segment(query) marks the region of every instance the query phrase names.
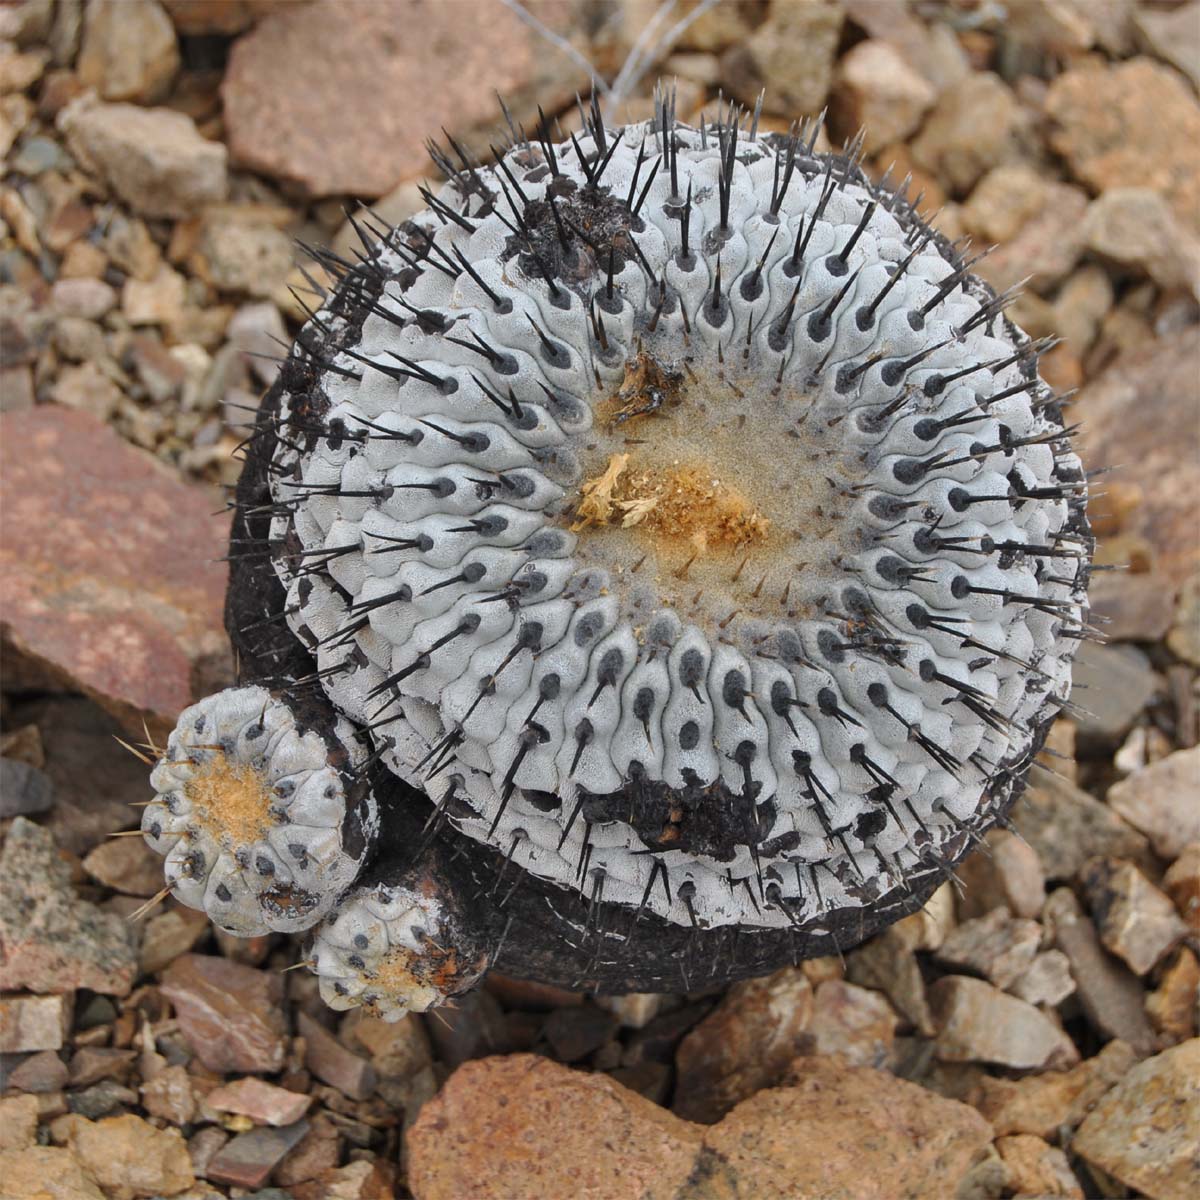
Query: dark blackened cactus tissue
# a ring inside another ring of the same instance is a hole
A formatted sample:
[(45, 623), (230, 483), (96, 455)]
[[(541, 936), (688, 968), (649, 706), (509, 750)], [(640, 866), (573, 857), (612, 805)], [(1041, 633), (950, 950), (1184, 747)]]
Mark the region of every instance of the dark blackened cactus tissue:
[(839, 155), (815, 152), (816, 124), (769, 136), (735, 109), (696, 129), (677, 123), (665, 91), (652, 122), (607, 128), (594, 105), (580, 133), (561, 141), (514, 132), (494, 166), (479, 166), (455, 147), (441, 158), (448, 179), (417, 218), (391, 229), (364, 211), (355, 261), (315, 252), (339, 283), (316, 306), (258, 414), (237, 498), (227, 619), (243, 681), (185, 711), (156, 770), (143, 828), (176, 895), (234, 934), (308, 931), (308, 961), (328, 1003), (397, 1017), (472, 987), (490, 967), (572, 988), (605, 991), (698, 989), (846, 948), (918, 907), (1009, 808), (1069, 685), (1072, 655), (1086, 631), (1091, 540), (1084, 511), (1086, 486), (1055, 396), (1037, 374), (1040, 346), (1009, 322), (997, 297), (900, 192), (866, 178), (854, 143)]

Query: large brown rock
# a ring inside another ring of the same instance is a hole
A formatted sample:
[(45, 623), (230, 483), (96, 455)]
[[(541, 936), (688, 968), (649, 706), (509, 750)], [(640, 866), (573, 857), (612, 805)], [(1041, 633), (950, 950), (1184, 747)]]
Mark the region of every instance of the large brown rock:
[[(1082, 392), (1072, 408), (1072, 419), (1084, 421), (1078, 440), (1081, 457), (1088, 469), (1120, 467), (1114, 478), (1135, 491), (1139, 501), (1120, 514), (1120, 532), (1145, 538), (1154, 549), (1156, 570), (1170, 586), (1180, 587), (1200, 563), (1200, 541), (1194, 534), (1200, 526), (1200, 455), (1181, 452), (1179, 438), (1194, 440), (1197, 420), (1197, 379), (1200, 375), (1200, 334), (1194, 326), (1124, 354)], [(1106, 502), (1096, 502), (1103, 514)]]
[(527, 1054), (471, 1061), (456, 1072), (435, 1099), (426, 1104), (408, 1134), (409, 1185), (417, 1200), (512, 1200), (516, 1197), (569, 1196), (576, 1200), (786, 1200), (819, 1196), (824, 1200), (896, 1200), (952, 1193), (991, 1140), (991, 1129), (975, 1110), (874, 1069), (851, 1067), (836, 1059), (804, 1057), (794, 1060), (781, 1087), (758, 1091), (709, 1129), (683, 1121), (602, 1075), (586, 1075)]
[[(537, 103), (550, 112), (588, 85), (583, 73), (501, 5), (470, 11), (429, 0), (400, 0), (387, 4), (345, 4), (338, 0), (316, 0), (306, 5), (280, 5), (235, 44), (222, 87), (225, 121), (233, 160), (246, 167), (299, 183), (312, 195), (347, 194), (376, 197), (388, 191), (399, 181), (425, 170), (425, 140), (444, 126), (454, 136), (499, 119), (496, 91), (505, 97), (516, 120), (535, 121)], [(562, 0), (541, 0), (526, 7), (552, 28), (569, 33), (570, 6)]]
[(1054, 81), (1046, 96), (1045, 111), (1051, 123), (1050, 143), (1068, 162), (1075, 176), (1097, 192), (1126, 187), (1148, 187), (1165, 194), (1180, 221), (1200, 230), (1200, 160), (1194, 150), (1200, 139), (1200, 106), (1178, 73), (1147, 58), (1136, 58), (1104, 68), (1089, 65), (1067, 71)]
[(0, 628), (11, 647), (49, 667), (135, 728), (143, 715), (169, 727), (198, 692), (196, 674), (206, 674), (205, 690), (228, 668), (228, 645), (221, 622), (226, 569), (215, 560), (224, 553), (224, 520), (212, 518), (213, 498), (210, 492), (185, 484), (155, 459), (121, 441), (111, 430), (84, 413), (46, 406), (4, 415), (0, 422)]
[(877, 1070), (848, 1066), (833, 1058), (800, 1058), (793, 1065), (786, 1086), (762, 1091), (742, 1103), (706, 1136), (701, 1169), (713, 1179), (709, 1186), (702, 1179), (680, 1199), (793, 1200), (798, 1197), (819, 1197), (823, 1200), (883, 1200), (954, 1195), (959, 1182), (992, 1139), (991, 1129), (975, 1110)]
[(525, 1054), (474, 1060), (460, 1067), (434, 1099), (426, 1103), (407, 1137), (409, 1187), (419, 1200), (507, 1200), (514, 1197), (571, 1197), (575, 1200), (622, 1200), (633, 1195), (646, 1200), (669, 1200), (679, 1195), (699, 1156), (702, 1128), (681, 1120), (603, 1075), (580, 1072)]
[(1135, 1066), (1098, 1104), (1078, 1130), (1072, 1144), (1073, 1151), (1128, 1186), (1156, 1200), (1190, 1200), (1200, 1193), (1200, 1048), (1200, 1039), (1192, 1039)]

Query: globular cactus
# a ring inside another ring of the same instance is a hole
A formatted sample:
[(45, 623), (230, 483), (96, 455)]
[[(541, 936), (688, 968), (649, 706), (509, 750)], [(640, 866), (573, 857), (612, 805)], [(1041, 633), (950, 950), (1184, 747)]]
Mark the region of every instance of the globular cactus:
[[(815, 152), (816, 123), (768, 137), (733, 109), (697, 130), (677, 123), (665, 92), (651, 123), (606, 129), (595, 106), (567, 141), (515, 135), (493, 168), (442, 156), (448, 181), (418, 217), (392, 230), (360, 216), (364, 249), (354, 263), (316, 252), (339, 283), (312, 314), (259, 414), (238, 496), (228, 622), (248, 685), (185, 713), (169, 757), (224, 734), (223, 713), (288, 712), (329, 755), (325, 769), (362, 839), (343, 837), (307, 914), (278, 918), (249, 845), (287, 843), (288, 833), (226, 831), (223, 899), (180, 872), (189, 814), (170, 809), (189, 768), (161, 763), (146, 828), (173, 868), (176, 892), (239, 933), (317, 923), (312, 960), (331, 1003), (364, 1002), (393, 1017), (469, 987), (488, 965), (572, 987), (614, 991), (706, 986), (849, 946), (917, 907), (1008, 808), (1069, 686), (1071, 658), (1086, 629), (1090, 552), (1085, 478), (1037, 359), (1045, 347), (1021, 334), (963, 255), (921, 220), (903, 193), (867, 179), (855, 143), (838, 155)], [(276, 768), (240, 727), (223, 762), (251, 761), (269, 784)], [(217, 727), (187, 730), (200, 711)], [(271, 869), (297, 871), (284, 851)], [(366, 856), (365, 883), (347, 891)]]

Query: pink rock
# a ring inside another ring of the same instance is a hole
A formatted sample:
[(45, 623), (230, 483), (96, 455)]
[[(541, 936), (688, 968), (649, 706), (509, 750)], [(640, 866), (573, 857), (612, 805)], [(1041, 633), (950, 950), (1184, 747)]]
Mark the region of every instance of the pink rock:
[(207, 1106), (217, 1111), (246, 1115), (257, 1124), (275, 1126), (289, 1125), (300, 1119), (308, 1109), (312, 1097), (285, 1089), (255, 1078), (242, 1078), (221, 1086), (208, 1094), (206, 1100)]
[(305, 1040), (305, 1065), (317, 1078), (341, 1091), (352, 1099), (365, 1100), (374, 1092), (377, 1081), (375, 1070), (367, 1061), (345, 1048), (321, 1025), (302, 1011), (297, 1012), (297, 1030)]
[(43, 663), (136, 727), (144, 714), (168, 725), (193, 699), (193, 678), (197, 670), (227, 670), (228, 644), (221, 624), (226, 567), (213, 561), (224, 554), (224, 520), (212, 518), (213, 495), (183, 483), (157, 460), (121, 441), (110, 429), (84, 413), (44, 405), (30, 411), (4, 414), (0, 439), (0, 608), (4, 610), (5, 636), (19, 651)]
[(426, 1103), (408, 1135), (408, 1185), (421, 1200), (498, 1200), (515, 1197), (573, 1197), (579, 1200), (607, 1200), (627, 1196), (666, 1200), (679, 1196), (699, 1156), (701, 1128), (681, 1120), (601, 1074), (585, 1074), (530, 1054), (474, 1060), (460, 1067), (434, 1099)]
[(286, 1051), (286, 1025), (282, 1009), (283, 983), (278, 973), (256, 970), (218, 957), (187, 954), (173, 962), (164, 975), (161, 990), (175, 1007), (182, 1031), (199, 1060), (208, 1069), (218, 1072), (275, 1072), (282, 1068)]
[[(489, 7), (484, 20), (467, 19), (459, 6), (400, 0), (387, 4), (345, 4), (337, 0), (316, 0), (308, 5), (281, 5), (234, 45), (222, 87), (226, 125), (232, 157), (243, 166), (301, 183), (312, 195), (347, 194), (376, 197), (425, 168), (425, 139), (444, 125), (455, 136), (480, 123), (493, 124), (499, 115), (495, 95), (503, 94), (517, 120), (535, 119), (537, 102), (550, 111), (588, 84), (583, 75), (503, 6)], [(571, 9), (559, 0), (539, 0), (527, 7), (552, 28), (567, 29)]]

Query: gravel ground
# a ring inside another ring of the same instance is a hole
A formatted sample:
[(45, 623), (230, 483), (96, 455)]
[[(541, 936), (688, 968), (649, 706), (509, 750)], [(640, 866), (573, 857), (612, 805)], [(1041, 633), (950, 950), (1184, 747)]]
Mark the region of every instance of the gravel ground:
[[(542, 33), (497, 1), (29, 0), (0, 7), (0, 595), (4, 658), (0, 718), (0, 1197), (510, 1197), (1154, 1197), (1200, 1195), (1200, 762), (1197, 678), (1200, 656), (1200, 3), (1127, 0), (769, 0), (711, 5), (669, 48), (640, 38), (660, 7), (651, 0), (545, 0), (527, 5)], [(998, 247), (979, 269), (1000, 290), (1026, 279), (1013, 316), (1030, 334), (1063, 339), (1041, 362), (1056, 389), (1080, 389), (1070, 409), (1093, 480), (1099, 565), (1092, 598), (1109, 640), (1083, 645), (1070, 716), (1059, 721), (1013, 819), (921, 911), (858, 949), (709, 994), (590, 998), (496, 976), (453, 1008), (391, 1024), (325, 1010), (290, 938), (229, 939), (175, 901), (159, 902), (160, 862), (129, 831), (149, 794), (145, 766), (117, 742), (161, 733), (188, 702), (233, 678), (222, 628), (224, 488), (237, 479), (239, 428), (273, 377), (319, 266), (299, 266), (297, 240), (354, 253), (345, 210), (363, 201), (394, 222), (419, 208), (418, 183), (437, 176), (424, 139), (442, 129), (485, 154), (498, 89), (519, 121), (536, 122), (538, 104), (569, 133), (587, 77), (566, 45), (613, 81), (640, 44), (648, 67), (612, 120), (644, 120), (657, 74), (674, 77), (680, 119), (693, 120), (721, 94), (751, 106), (764, 86), (766, 129), (828, 106), (831, 145), (866, 125), (870, 169), (911, 178), (927, 215), (947, 236)], [(697, 6), (680, 0), (660, 32)]]

